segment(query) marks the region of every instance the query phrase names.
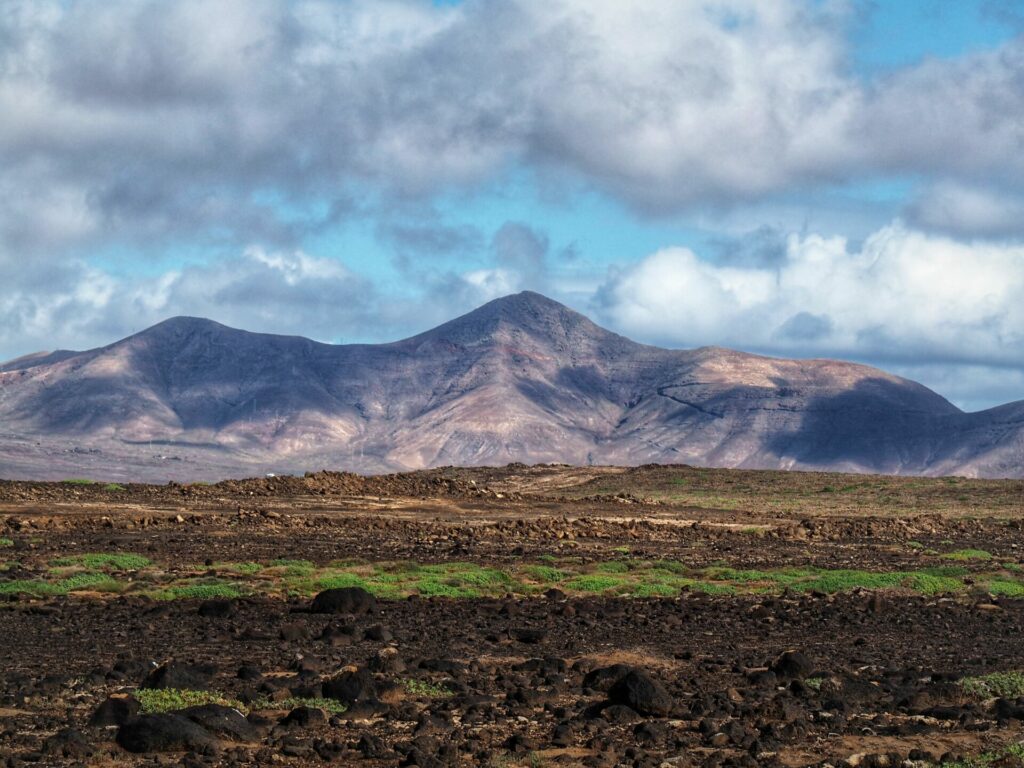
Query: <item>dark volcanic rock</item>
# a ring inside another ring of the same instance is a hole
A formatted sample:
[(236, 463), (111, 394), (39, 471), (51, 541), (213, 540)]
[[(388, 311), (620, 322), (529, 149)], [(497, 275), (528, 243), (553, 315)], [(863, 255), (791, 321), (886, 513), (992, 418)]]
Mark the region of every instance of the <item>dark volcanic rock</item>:
[(217, 704), (208, 704), (186, 708), (176, 713), (186, 717), (204, 728), (211, 733), (225, 737), (235, 741), (254, 741), (260, 736), (259, 731), (237, 709)]
[(281, 724), (287, 726), (303, 727), (318, 726), (326, 723), (326, 717), (323, 711), (317, 708), (302, 706), (292, 710), (281, 720)]
[(175, 662), (170, 662), (152, 671), (140, 687), (151, 689), (175, 689), (206, 690), (214, 672), (214, 668), (204, 665), (192, 665)]
[(103, 701), (94, 713), (89, 724), (94, 727), (119, 726), (124, 724), (136, 716), (140, 710), (140, 703), (133, 697), (109, 697)]
[(772, 662), (771, 669), (777, 676), (788, 679), (803, 679), (814, 671), (813, 665), (807, 657), (799, 651), (790, 650), (782, 653)]
[(598, 668), (587, 673), (583, 681), (583, 688), (603, 692), (607, 692), (618, 682), (628, 674), (633, 671), (633, 668), (625, 664), (615, 664), (610, 666)]
[(128, 751), (138, 753), (184, 751), (190, 750), (205, 751), (216, 745), (217, 741), (211, 733), (201, 726), (183, 715), (174, 713), (146, 715), (129, 722), (120, 728), (117, 737), (117, 743)]
[(628, 707), (641, 714), (655, 716), (667, 716), (671, 711), (675, 702), (661, 684), (642, 671), (635, 670), (628, 673), (611, 687), (609, 691), (609, 700), (614, 704), (620, 704)]
[(331, 589), (320, 592), (313, 599), (310, 610), (314, 613), (359, 614), (366, 614), (375, 611), (377, 607), (376, 600), (372, 594), (359, 587), (345, 587), (336, 589)]
[(203, 602), (199, 605), (198, 612), (200, 616), (211, 618), (227, 618), (233, 616), (237, 610), (234, 601), (226, 599), (211, 599)]
[(376, 685), (372, 676), (367, 669), (345, 672), (334, 678), (324, 682), (322, 688), (324, 696), (348, 704), (376, 700), (378, 694)]
[(43, 753), (51, 756), (65, 758), (83, 758), (92, 756), (94, 752), (93, 748), (89, 743), (84, 734), (74, 729), (63, 729), (43, 742)]

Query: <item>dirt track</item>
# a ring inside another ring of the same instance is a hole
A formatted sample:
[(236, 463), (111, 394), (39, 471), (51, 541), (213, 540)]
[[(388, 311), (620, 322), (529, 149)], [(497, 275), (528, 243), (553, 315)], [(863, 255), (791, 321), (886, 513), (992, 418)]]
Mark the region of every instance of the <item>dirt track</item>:
[[(0, 484), (0, 536), (11, 543), (0, 551), (0, 584), (55, 579), (61, 563), (87, 553), (136, 553), (154, 564), (141, 570), (116, 573), (118, 591), (0, 596), (0, 752), (12, 764), (346, 765), (748, 765), (885, 764), (977, 754), (1023, 738), (1024, 699), (974, 696), (960, 678), (1023, 668), (1024, 600), (986, 593), (986, 585), (1011, 583), (1024, 555), (1024, 483), (729, 472), (655, 467), (637, 470), (509, 467), (501, 470), (443, 470), (386, 479), (324, 474), (199, 486), (129, 486), (123, 490), (63, 484)], [(170, 584), (205, 563), (210, 576), (224, 576), (229, 561), (265, 567), (275, 560), (308, 561), (310, 570), (334, 563), (469, 563), (503, 573), (537, 564), (587, 574), (641, 573), (640, 564), (670, 562), (691, 570), (815, 568), (915, 573), (956, 564), (960, 587), (952, 594), (904, 589), (778, 590), (683, 587), (671, 596), (645, 598), (536, 589), (532, 594), (489, 592), (478, 597), (381, 599), (364, 614), (309, 613), (310, 597), (291, 590), (226, 599), (156, 599), (138, 586), (150, 577)], [(168, 751), (127, 752), (116, 743), (119, 727), (88, 724), (105, 697), (131, 695), (159, 664), (209, 666), (195, 684), (253, 711), (244, 725), (204, 724), (209, 741), (178, 742)], [(287, 698), (321, 699), (344, 677), (363, 686), (344, 713), (323, 715), (273, 706)], [(629, 699), (620, 680), (631, 669), (655, 682), (654, 705)]]

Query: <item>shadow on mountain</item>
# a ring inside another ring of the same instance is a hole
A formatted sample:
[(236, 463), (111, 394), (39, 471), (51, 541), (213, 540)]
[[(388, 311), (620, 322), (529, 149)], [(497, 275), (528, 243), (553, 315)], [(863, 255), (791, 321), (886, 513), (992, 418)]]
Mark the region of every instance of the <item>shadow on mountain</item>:
[(864, 379), (848, 390), (832, 395), (812, 398), (803, 410), (803, 416), (796, 430), (782, 431), (767, 437), (765, 449), (783, 459), (792, 460), (808, 466), (846, 466), (850, 468), (885, 472), (918, 471), (926, 467), (933, 458), (944, 429), (966, 416), (950, 405), (948, 409), (923, 409), (919, 394), (904, 383), (881, 378)]

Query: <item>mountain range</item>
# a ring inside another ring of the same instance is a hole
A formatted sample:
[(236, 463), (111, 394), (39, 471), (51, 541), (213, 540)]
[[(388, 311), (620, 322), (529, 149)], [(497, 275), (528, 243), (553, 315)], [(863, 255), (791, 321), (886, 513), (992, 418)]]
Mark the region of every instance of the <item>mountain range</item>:
[(537, 293), (524, 292), (496, 300), (425, 333), (389, 344), (330, 345), (299, 337), (251, 333), (199, 318), (175, 317), (106, 347), (80, 352), (62, 351), (26, 356), (0, 366), (0, 477), (55, 479), (77, 474), (120, 480), (199, 480), (268, 472), (296, 472), (324, 468), (377, 472), (447, 465), (493, 465), (511, 462), (633, 465), (656, 462), (744, 468), (819, 469), (878, 473), (1024, 477), (1024, 401), (967, 414), (925, 386), (864, 365), (837, 361), (777, 359), (715, 347), (674, 351), (636, 343)]

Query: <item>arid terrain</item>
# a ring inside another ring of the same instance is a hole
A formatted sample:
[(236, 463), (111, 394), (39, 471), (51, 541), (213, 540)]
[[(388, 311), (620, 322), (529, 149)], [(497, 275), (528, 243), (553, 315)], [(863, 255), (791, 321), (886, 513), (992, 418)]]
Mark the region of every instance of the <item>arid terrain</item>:
[(627, 468), (510, 465), (502, 468), (444, 469), (369, 478), (340, 473), (159, 486), (70, 480), (52, 483), (0, 482), (0, 765), (305, 766), (780, 766), (1024, 766), (1024, 481), (700, 469), (680, 465)]
[(510, 462), (637, 466), (653, 462), (750, 469), (795, 469), (911, 475), (1019, 478), (1024, 474), (1024, 400), (969, 414), (923, 385), (868, 366), (833, 360), (771, 358), (718, 347), (678, 350), (642, 345), (601, 327), (556, 301), (528, 291), (503, 297), (419, 335), (389, 344), (330, 345), (296, 337), (251, 333), (199, 318), (176, 317), (102, 348), (35, 355), (0, 364), (0, 475), (10, 478), (58, 480), (81, 473), (119, 481), (180, 482), (303, 472), (310, 467), (344, 467), (371, 475), (436, 467), (502, 465)]

